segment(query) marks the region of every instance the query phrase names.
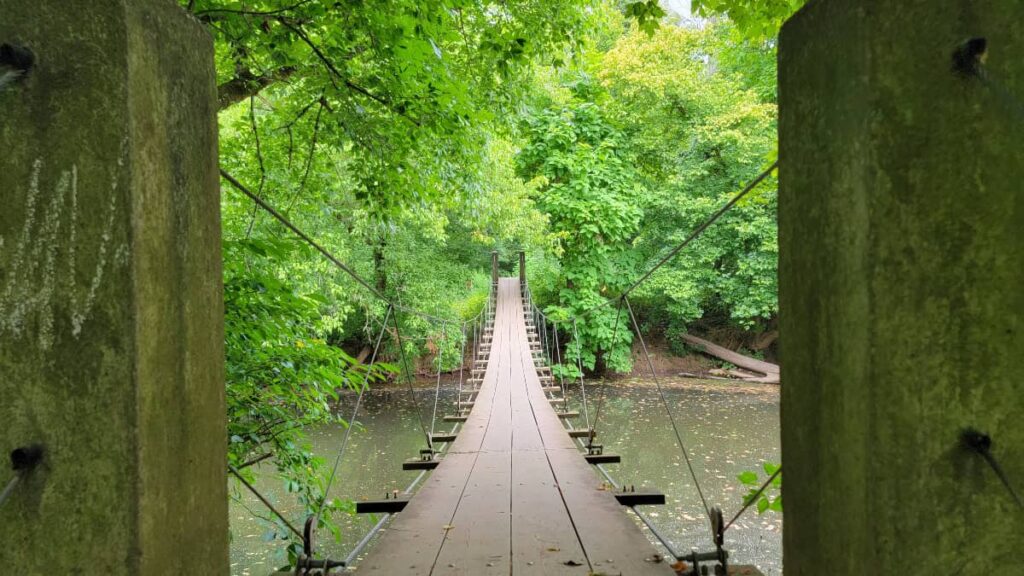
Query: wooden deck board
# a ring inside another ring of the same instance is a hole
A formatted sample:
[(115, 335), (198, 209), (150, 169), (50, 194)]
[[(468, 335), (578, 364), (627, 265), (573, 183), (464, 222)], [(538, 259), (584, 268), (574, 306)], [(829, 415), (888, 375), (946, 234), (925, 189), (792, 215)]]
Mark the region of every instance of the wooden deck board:
[(579, 574), (598, 573), (639, 575), (672, 575), (669, 566), (647, 561), (657, 552), (609, 491), (601, 490), (601, 482), (571, 439), (548, 398), (561, 396), (558, 392), (545, 393), (531, 352), (517, 279), (502, 279), (487, 365), (473, 409), (440, 465), (380, 538), (357, 569), (360, 574), (430, 574), (443, 575), (498, 574)]
[[(585, 554), (576, 535), (574, 526), (562, 499), (556, 483), (545, 451), (518, 451), (513, 453), (512, 466), (512, 574), (547, 575), (571, 574), (575, 571), (583, 575), (589, 572)], [(566, 562), (578, 563), (580, 567), (569, 567)]]

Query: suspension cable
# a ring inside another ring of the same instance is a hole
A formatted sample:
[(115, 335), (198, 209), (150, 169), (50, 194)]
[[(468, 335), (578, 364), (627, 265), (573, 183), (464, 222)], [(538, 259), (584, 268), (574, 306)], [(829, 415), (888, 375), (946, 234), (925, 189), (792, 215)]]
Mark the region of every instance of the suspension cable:
[[(437, 364), (438, 362), (437, 379), (433, 409), (431, 420), (430, 437), (433, 438), (435, 428), (438, 404), (440, 392), (441, 374), (443, 363), (443, 347), (439, 346), (438, 351)], [(443, 343), (447, 343), (447, 326), (444, 322), (442, 325), (442, 333), (441, 337)]]
[[(590, 429), (592, 439), (601, 415), (604, 401), (607, 394), (608, 383), (604, 383), (600, 388), (598, 400), (594, 419)], [(617, 336), (619, 321), (622, 309), (622, 304), (625, 298), (620, 298), (618, 306), (616, 310), (616, 314), (611, 343), (611, 347), (614, 347)]]
[[(468, 322), (463, 322), (462, 335), (459, 369), (458, 391), (457, 396), (458, 401), (461, 401), (463, 386), (463, 380), (465, 364), (465, 358), (467, 339), (467, 332)], [(475, 319), (473, 321), (475, 324)]]
[(580, 386), (582, 398), (582, 404), (587, 430), (592, 430), (589, 415), (587, 400), (586, 396), (584, 378), (582, 360), (582, 348), (578, 333), (576, 319), (573, 317), (573, 325), (574, 341), (576, 344), (576, 351), (578, 368), (580, 376)]
[(623, 297), (635, 331), (659, 394), (661, 400), (666, 410), (689, 471), (709, 520), (711, 519), (711, 512), (696, 475), (680, 431), (670, 405), (665, 395), (652, 360), (641, 333), (639, 325), (628, 298)]
[[(553, 333), (554, 341), (554, 347), (557, 360), (557, 364), (559, 367), (559, 378), (562, 397), (566, 398), (566, 389), (564, 375), (564, 366), (562, 366), (562, 359), (559, 345), (557, 327), (557, 323), (553, 323), (554, 325)], [(563, 406), (567, 406), (567, 404), (563, 404)]]
[[(315, 516), (315, 521), (319, 522), (321, 515), (326, 504), (330, 489), (336, 476), (337, 471), (346, 451), (352, 431), (355, 425), (364, 395), (369, 386), (368, 382), (364, 381), (361, 386), (355, 405), (341, 444)], [(388, 319), (393, 314), (393, 309), (390, 305), (387, 310), (368, 365), (369, 369), (373, 369), (387, 326)]]
[(412, 380), (412, 375), (405, 352), (397, 313), (392, 315), (392, 319), (396, 333), (396, 339), (403, 368), (409, 388), (409, 392), (412, 399), (417, 416), (418, 422), (427, 442), (427, 447), (432, 450), (433, 446), (431, 437), (423, 421), (423, 417), (418, 398), (415, 392)]

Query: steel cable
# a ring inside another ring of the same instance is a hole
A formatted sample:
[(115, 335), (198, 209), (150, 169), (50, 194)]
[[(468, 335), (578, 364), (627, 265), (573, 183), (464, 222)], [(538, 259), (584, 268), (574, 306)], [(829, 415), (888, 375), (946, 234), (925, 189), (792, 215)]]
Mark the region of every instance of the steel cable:
[(711, 512), (696, 475), (689, 455), (669, 403), (665, 395), (650, 355), (640, 331), (639, 325), (628, 298), (622, 297), (628, 311), (636, 334), (655, 383), (662, 402), (666, 410), (677, 440), (683, 454), (688, 469), (708, 518), (711, 519)]
[[(326, 504), (330, 489), (336, 476), (337, 471), (347, 449), (348, 443), (358, 415), (365, 392), (369, 387), (368, 383), (364, 381), (358, 394), (351, 418), (348, 421), (348, 425), (323, 494), (315, 516), (316, 522), (320, 520), (322, 512)], [(394, 311), (390, 305), (387, 310), (368, 365), (368, 369), (373, 369), (387, 326), (387, 321)]]

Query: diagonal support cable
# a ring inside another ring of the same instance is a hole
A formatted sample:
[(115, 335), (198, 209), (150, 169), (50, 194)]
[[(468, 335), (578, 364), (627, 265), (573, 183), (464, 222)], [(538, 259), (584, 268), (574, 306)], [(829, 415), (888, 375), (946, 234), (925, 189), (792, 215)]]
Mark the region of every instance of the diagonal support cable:
[(758, 500), (761, 495), (782, 471), (782, 466), (779, 466), (775, 471), (763, 484), (755, 493), (750, 496), (742, 507), (732, 518), (726, 525), (723, 530), (723, 533), (729, 529), (733, 524), (752, 504)]

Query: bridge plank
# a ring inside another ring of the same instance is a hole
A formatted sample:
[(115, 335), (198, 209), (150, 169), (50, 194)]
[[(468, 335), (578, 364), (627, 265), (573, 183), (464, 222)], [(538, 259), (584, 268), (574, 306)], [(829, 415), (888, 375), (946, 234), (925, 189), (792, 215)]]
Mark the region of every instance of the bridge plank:
[(430, 574), (438, 552), (445, 538), (445, 527), (451, 522), (477, 456), (475, 453), (447, 454), (442, 464), (410, 501), (398, 517), (399, 521), (391, 524), (359, 567), (359, 574), (387, 575), (404, 574), (414, 575)]
[[(571, 574), (574, 569), (582, 575), (587, 573), (587, 561), (554, 478), (546, 452), (542, 451), (518, 451), (513, 453), (512, 468), (512, 574), (551, 575)], [(571, 568), (566, 562), (578, 563), (580, 568)]]
[(511, 452), (480, 452), (456, 512), (449, 526), (432, 574), (437, 575), (508, 575), (510, 562), (511, 474), (512, 470)]

